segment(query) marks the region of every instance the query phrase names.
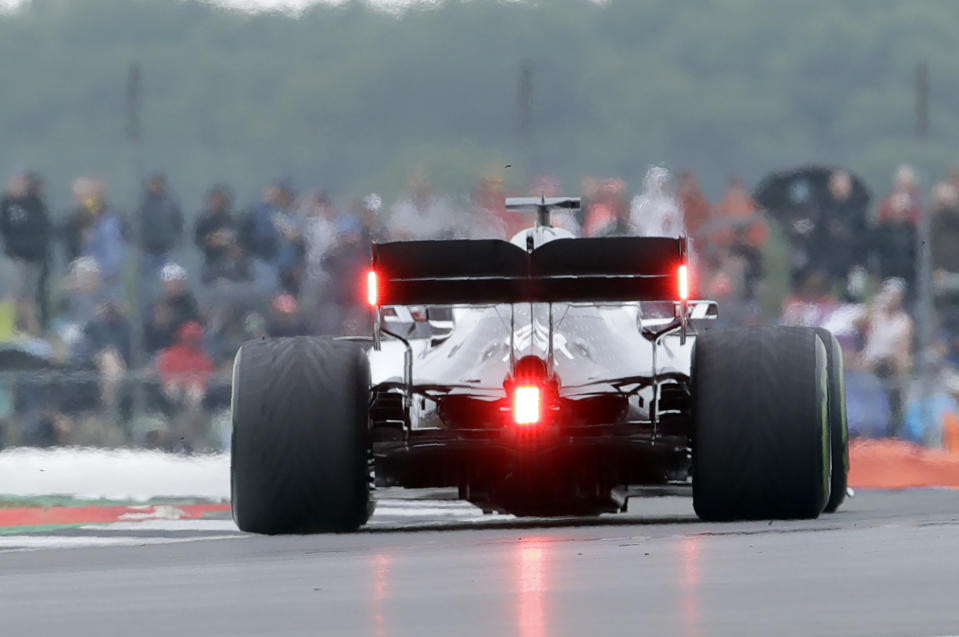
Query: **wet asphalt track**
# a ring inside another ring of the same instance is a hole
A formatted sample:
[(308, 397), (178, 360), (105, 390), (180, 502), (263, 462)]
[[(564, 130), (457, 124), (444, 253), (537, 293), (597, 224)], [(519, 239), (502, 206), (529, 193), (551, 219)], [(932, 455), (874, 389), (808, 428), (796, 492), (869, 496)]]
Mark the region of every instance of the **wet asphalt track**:
[(424, 513), (379, 514), (370, 530), (353, 535), (297, 537), (224, 536), (223, 530), (164, 530), (164, 537), (183, 541), (165, 544), (0, 552), (0, 635), (25, 635), (509, 635), (543, 637), (550, 635), (959, 635), (959, 491), (862, 492), (839, 513), (806, 522), (703, 524), (694, 519), (689, 500), (671, 497), (631, 501), (630, 514), (592, 520), (543, 522), (441, 515), (447, 503), (416, 502)]

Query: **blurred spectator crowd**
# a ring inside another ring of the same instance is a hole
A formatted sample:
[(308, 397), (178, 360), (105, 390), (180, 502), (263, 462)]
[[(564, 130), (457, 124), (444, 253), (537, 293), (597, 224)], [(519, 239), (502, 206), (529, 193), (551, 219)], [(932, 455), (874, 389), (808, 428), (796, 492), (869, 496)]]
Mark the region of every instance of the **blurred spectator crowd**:
[[(211, 186), (194, 215), (186, 212), (162, 173), (148, 177), (137, 205), (124, 212), (114, 206), (102, 181), (85, 177), (73, 181), (71, 209), (51, 212), (40, 175), (26, 170), (12, 174), (0, 199), (0, 231), (5, 255), (0, 263), (0, 444), (144, 446), (174, 450), (218, 448), (228, 445), (231, 366), (235, 352), (243, 341), (267, 336), (368, 334), (369, 317), (360, 297), (371, 241), (462, 237), (507, 239), (530, 223), (530, 217), (505, 210), (506, 189), (501, 177), (485, 176), (466, 199), (438, 196), (424, 171), (413, 173), (406, 193), (386, 207), (378, 194), (334, 199), (325, 190), (299, 190), (283, 179), (267, 185), (260, 200), (240, 208), (227, 185)], [(775, 323), (824, 327), (835, 333), (843, 349), (851, 435), (900, 437), (959, 450), (959, 175), (935, 185), (925, 202), (916, 171), (905, 165), (895, 173), (888, 194), (873, 206), (866, 186), (849, 172), (815, 167), (773, 174), (751, 189), (741, 180), (732, 180), (719, 200), (710, 201), (691, 172), (674, 178), (660, 166), (649, 169), (636, 195), (620, 178), (584, 179), (582, 211), (554, 216), (554, 222), (581, 236), (688, 234), (694, 240), (698, 296), (720, 301), (720, 325)], [(922, 352), (919, 332), (922, 223), (929, 223), (933, 337)], [(530, 185), (530, 195), (563, 195), (557, 180), (543, 176)]]

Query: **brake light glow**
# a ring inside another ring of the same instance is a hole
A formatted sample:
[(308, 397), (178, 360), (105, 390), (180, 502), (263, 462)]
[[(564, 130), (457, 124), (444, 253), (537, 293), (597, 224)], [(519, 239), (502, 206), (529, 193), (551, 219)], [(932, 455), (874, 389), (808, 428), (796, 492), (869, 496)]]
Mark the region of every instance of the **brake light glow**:
[(369, 270), (367, 274), (367, 302), (372, 307), (376, 307), (378, 304), (379, 289), (378, 291), (378, 278), (377, 273), (373, 270)]
[(689, 296), (688, 266), (685, 264), (679, 266), (678, 271), (678, 291), (679, 299), (683, 301), (688, 300)]
[(514, 387), (513, 394), (513, 418), (516, 425), (534, 425), (540, 421), (542, 409), (541, 391), (539, 387), (528, 385)]

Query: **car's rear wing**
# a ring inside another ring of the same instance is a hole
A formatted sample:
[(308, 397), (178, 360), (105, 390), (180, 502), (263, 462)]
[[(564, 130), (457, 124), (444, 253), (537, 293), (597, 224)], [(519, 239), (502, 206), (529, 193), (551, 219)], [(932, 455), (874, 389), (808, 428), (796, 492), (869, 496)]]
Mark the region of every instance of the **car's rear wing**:
[(556, 239), (529, 251), (502, 240), (464, 240), (396, 242), (373, 244), (371, 278), (376, 293), (369, 298), (372, 305), (485, 304), (531, 302), (615, 302), (687, 299), (689, 294), (686, 267), (687, 244), (685, 238), (647, 237)]

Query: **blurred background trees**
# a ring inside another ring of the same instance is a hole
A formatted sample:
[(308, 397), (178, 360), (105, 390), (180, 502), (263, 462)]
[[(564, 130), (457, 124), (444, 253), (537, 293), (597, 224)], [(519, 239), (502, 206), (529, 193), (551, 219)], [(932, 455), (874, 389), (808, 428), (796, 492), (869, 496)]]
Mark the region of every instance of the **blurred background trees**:
[[(22, 164), (44, 173), (54, 202), (66, 202), (69, 179), (78, 174), (103, 174), (120, 200), (132, 203), (137, 187), (137, 151), (146, 167), (165, 170), (185, 200), (195, 201), (211, 181), (230, 180), (244, 201), (275, 175), (330, 186), (335, 192), (399, 191), (414, 165), (428, 169), (439, 188), (466, 191), (478, 174), (500, 169), (508, 184), (521, 189), (530, 174), (557, 174), (567, 191), (576, 192), (583, 175), (617, 175), (636, 185), (650, 163), (695, 170), (713, 195), (734, 175), (754, 181), (770, 170), (810, 161), (844, 165), (876, 184), (884, 183), (897, 164), (910, 161), (924, 174), (939, 177), (954, 167), (959, 121), (959, 58), (954, 53), (959, 4), (948, 0), (923, 2), (799, 0), (685, 0), (681, 3), (553, 0), (537, 3), (449, 2), (389, 14), (358, 1), (335, 7), (320, 4), (296, 16), (228, 10), (189, 0), (36, 0), (0, 17), (0, 175)], [(127, 77), (135, 63), (141, 69), (139, 152), (127, 134)], [(928, 132), (917, 132), (916, 67), (923, 60), (929, 68)]]

